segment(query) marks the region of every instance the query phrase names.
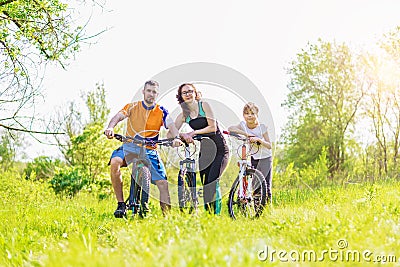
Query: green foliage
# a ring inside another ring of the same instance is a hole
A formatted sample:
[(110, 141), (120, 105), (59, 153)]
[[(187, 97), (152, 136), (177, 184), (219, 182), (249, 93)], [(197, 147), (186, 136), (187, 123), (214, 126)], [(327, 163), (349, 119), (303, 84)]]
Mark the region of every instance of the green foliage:
[(71, 3), (66, 4), (58, 0), (27, 0), (21, 1), (16, 0), (12, 1), (0, 1), (0, 41), (2, 49), (0, 56), (0, 78), (2, 85), (0, 92), (1, 98), (0, 107), (1, 113), (0, 118), (2, 122), (0, 126), (9, 129), (13, 128), (22, 131), (31, 131), (32, 120), (36, 120), (33, 107), (37, 104), (37, 98), (40, 94), (40, 82), (45, 72), (44, 65), (49, 62), (55, 62), (64, 67), (72, 55), (72, 57), (79, 51), (81, 42), (88, 39), (83, 27), (76, 25), (76, 17), (78, 10), (70, 7)]
[(60, 169), (49, 182), (52, 188), (56, 194), (60, 194), (63, 196), (73, 197), (81, 190), (88, 185), (89, 185), (90, 181), (87, 174), (79, 168), (69, 167), (65, 167), (67, 168)]
[(322, 152), (319, 156), (317, 160), (310, 165), (306, 165), (305, 167), (300, 169), (299, 172), (300, 179), (308, 186), (314, 188), (316, 188), (327, 183), (327, 178), (329, 175), (329, 168), (327, 158), (327, 153), (325, 148), (323, 148)]
[(53, 160), (52, 158), (45, 156), (41, 156), (34, 158), (33, 162), (28, 162), (26, 167), (24, 170), (25, 176), (26, 174), (26, 179), (39, 180), (47, 180), (52, 177), (53, 177), (55, 173), (57, 168), (61, 167), (63, 165), (59, 159), (57, 159)]
[(92, 192), (96, 193), (99, 199), (103, 199), (110, 195), (111, 191), (111, 183), (108, 177), (103, 176), (93, 180), (87, 172), (87, 169), (85, 169), (80, 166), (74, 167), (75, 166), (70, 167), (58, 168), (53, 178), (49, 182), (50, 186), (57, 195), (70, 197), (74, 197), (78, 192), (83, 191), (91, 193)]
[(89, 113), (89, 123), (87, 124), (96, 124), (103, 125), (105, 124), (107, 119), (110, 112), (110, 110), (107, 106), (106, 99), (106, 94), (104, 84), (96, 84), (96, 89), (90, 92), (86, 95), (86, 105), (88, 109)]
[[(66, 140), (58, 139), (66, 162), (70, 165), (70, 168), (56, 176), (54, 183), (58, 186), (53, 188), (57, 193), (61, 192), (65, 189), (59, 189), (58, 184), (65, 184), (67, 188), (72, 188), (68, 194), (72, 196), (78, 191), (84, 189), (98, 193), (99, 197), (103, 197), (110, 192), (109, 188), (110, 184), (109, 179), (109, 168), (108, 164), (111, 153), (119, 144), (115, 141), (108, 140), (103, 133), (105, 123), (109, 113), (109, 109), (105, 100), (106, 94), (104, 86), (97, 84), (95, 89), (83, 96), (88, 112), (88, 121), (84, 123), (81, 114), (83, 113), (79, 111), (73, 105), (69, 107), (71, 111), (75, 113), (75, 115), (59, 118), (62, 129), (66, 129), (69, 134)], [(73, 128), (77, 125), (82, 125), (82, 129)], [(61, 179), (70, 180), (61, 183)]]
[(0, 164), (2, 169), (6, 169), (7, 170), (11, 168), (15, 159), (15, 151), (12, 145), (12, 141), (7, 135), (3, 135), (1, 136), (0, 153)]
[(95, 125), (87, 125), (81, 134), (71, 138), (71, 147), (67, 152), (68, 160), (72, 166), (79, 166), (87, 171), (91, 181), (94, 181), (103, 172), (107, 170), (107, 165), (109, 157), (112, 151), (112, 147), (115, 143), (108, 140), (102, 133), (104, 129), (103, 125), (93, 124)]
[(322, 151), (323, 146), (327, 146), (327, 156), (329, 164), (329, 169), (331, 174), (342, 170), (346, 155), (346, 134), (350, 125), (354, 123), (354, 117), (363, 94), (362, 88), (359, 87), (355, 73), (356, 64), (350, 49), (344, 44), (329, 43), (319, 40), (318, 44), (310, 44), (298, 54), (296, 59), (291, 64), (289, 71), (291, 78), (289, 85), (290, 92), (284, 105), (291, 111), (289, 121), (284, 130), (284, 139), (286, 155), (283, 161), (287, 164), (294, 161), (296, 166), (310, 165), (316, 160)]
[(1, 169), (5, 170), (9, 170), (14, 167), (17, 153), (17, 148), (21, 146), (21, 136), (17, 134), (13, 133), (1, 132), (1, 137), (0, 135), (1, 140), (0, 147), (0, 165)]
[[(306, 163), (304, 166), (298, 167), (295, 166), (294, 162), (290, 163), (283, 168), (281, 163), (280, 168), (274, 170), (273, 181), (274, 187), (281, 189), (296, 188), (317, 188), (326, 185), (328, 181), (327, 179), (329, 176), (329, 168), (327, 158), (327, 153), (325, 148), (323, 148), (322, 152), (314, 162), (308, 165)], [(276, 159), (276, 161), (280, 159)]]

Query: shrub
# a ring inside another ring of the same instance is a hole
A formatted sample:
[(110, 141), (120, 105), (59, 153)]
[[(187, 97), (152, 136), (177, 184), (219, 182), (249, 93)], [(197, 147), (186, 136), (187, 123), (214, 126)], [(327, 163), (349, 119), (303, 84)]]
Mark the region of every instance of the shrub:
[(37, 180), (48, 180), (49, 178), (54, 176), (56, 168), (60, 167), (62, 164), (60, 160), (59, 159), (53, 160), (49, 157), (45, 156), (39, 156), (34, 159), (33, 162), (29, 162), (24, 170), (25, 175), (26, 179)]
[(67, 167), (58, 171), (55, 175), (50, 182), (51, 187), (55, 193), (65, 196), (72, 197), (89, 184), (89, 179), (87, 174), (82, 170), (78, 168), (72, 167)]

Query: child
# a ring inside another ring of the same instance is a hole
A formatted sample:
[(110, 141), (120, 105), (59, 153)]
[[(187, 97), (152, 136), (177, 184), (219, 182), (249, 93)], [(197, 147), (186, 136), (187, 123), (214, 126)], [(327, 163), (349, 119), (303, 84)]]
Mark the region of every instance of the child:
[(258, 112), (259, 110), (256, 104), (250, 102), (245, 105), (243, 109), (243, 113), (244, 121), (241, 121), (238, 125), (229, 127), (228, 130), (249, 137), (251, 143), (258, 143), (260, 147), (257, 153), (251, 156), (251, 164), (262, 173), (266, 181), (267, 191), (267, 203), (271, 203), (272, 199), (272, 193), (271, 189), (272, 183), (272, 156), (271, 143), (268, 135), (267, 128), (265, 124), (260, 124), (258, 120)]

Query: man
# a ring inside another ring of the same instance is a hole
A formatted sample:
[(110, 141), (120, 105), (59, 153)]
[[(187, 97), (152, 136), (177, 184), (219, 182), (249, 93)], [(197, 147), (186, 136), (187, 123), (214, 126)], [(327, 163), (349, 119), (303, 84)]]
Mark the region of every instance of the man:
[[(158, 132), (162, 126), (169, 129), (168, 136), (178, 136), (179, 133), (173, 121), (168, 115), (168, 111), (163, 107), (156, 103), (156, 99), (159, 93), (159, 83), (153, 80), (146, 82), (142, 91), (143, 95), (143, 100), (127, 104), (111, 119), (105, 133), (110, 140), (114, 135), (114, 127), (121, 121), (128, 118), (126, 135), (134, 137), (145, 138), (151, 140), (157, 140), (159, 135)], [(126, 206), (123, 195), (123, 183), (120, 168), (127, 166), (122, 146), (113, 152), (109, 163), (110, 167), (111, 179), (116, 198), (118, 202), (118, 206), (113, 215), (117, 218), (121, 218), (126, 216)], [(153, 165), (150, 169), (152, 177), (152, 183), (156, 184), (160, 193), (160, 205), (164, 215), (170, 207), (170, 199), (166, 174), (164, 166), (155, 149), (146, 148), (146, 153)], [(174, 147), (179, 146), (182, 142), (176, 138), (173, 143)]]

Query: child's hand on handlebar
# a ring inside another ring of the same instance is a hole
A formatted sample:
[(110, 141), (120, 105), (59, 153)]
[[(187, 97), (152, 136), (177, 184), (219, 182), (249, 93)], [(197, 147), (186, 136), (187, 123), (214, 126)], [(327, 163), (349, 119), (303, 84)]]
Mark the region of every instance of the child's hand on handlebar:
[(250, 138), (249, 136), (249, 140), (252, 144), (253, 143), (261, 144), (262, 141), (261, 138), (255, 136), (251, 136)]

